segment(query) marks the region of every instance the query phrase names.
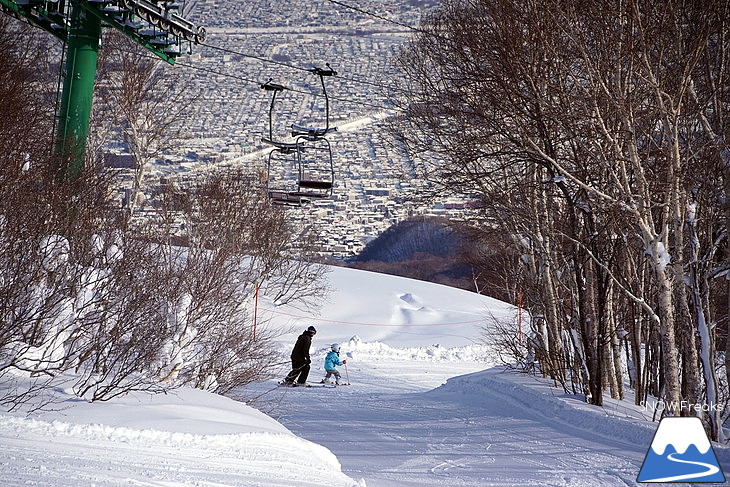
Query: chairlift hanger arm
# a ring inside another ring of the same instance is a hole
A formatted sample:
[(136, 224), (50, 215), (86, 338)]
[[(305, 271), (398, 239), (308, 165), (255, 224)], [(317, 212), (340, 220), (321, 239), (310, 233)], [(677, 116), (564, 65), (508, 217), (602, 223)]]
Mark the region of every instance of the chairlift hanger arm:
[(331, 133), (337, 131), (337, 127), (331, 127), (319, 128), (307, 127), (296, 124), (291, 124), (291, 133), (292, 137), (303, 137), (307, 140), (313, 140), (317, 138), (322, 137)]
[(292, 130), (291, 135), (294, 137), (300, 137), (306, 140), (312, 141), (322, 137), (338, 129), (330, 126), (330, 108), (329, 99), (324, 78), (338, 75), (327, 62), (327, 69), (316, 67), (308, 71), (319, 77), (322, 88), (322, 93), (325, 99), (325, 127), (321, 128), (317, 127), (307, 127), (296, 124), (291, 125)]
[(274, 147), (273, 152), (278, 152), (282, 154), (295, 154), (305, 149), (303, 143), (299, 142), (289, 143), (291, 142), (282, 142), (271, 139), (263, 138), (262, 137), (261, 141), (266, 144)]
[(288, 89), (281, 84), (273, 83), (271, 78), (267, 82), (261, 85), (261, 88), (272, 93), (269, 110), (269, 137), (268, 142), (266, 139), (262, 139), (265, 143), (269, 143), (273, 145), (278, 145), (274, 142), (273, 131), (273, 113), (275, 105), (276, 98), (279, 92)]
[(317, 67), (311, 69), (310, 72), (311, 72), (316, 75), (322, 77), (329, 76), (327, 77), (333, 76), (337, 76), (337, 72), (327, 63), (326, 65), (327, 67), (328, 68), (324, 69)]
[(265, 83), (260, 85), (262, 89), (266, 90), (267, 91), (273, 91), (278, 92), (289, 89), (284, 86), (280, 84), (272, 82), (272, 79), (270, 79)]

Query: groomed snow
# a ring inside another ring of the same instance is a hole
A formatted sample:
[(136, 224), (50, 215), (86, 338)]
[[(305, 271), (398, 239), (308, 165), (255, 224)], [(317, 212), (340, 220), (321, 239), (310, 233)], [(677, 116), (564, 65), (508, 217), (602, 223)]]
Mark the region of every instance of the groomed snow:
[(334, 341), (345, 341), (356, 335), (366, 342), (382, 342), (392, 347), (401, 348), (427, 346), (438, 344), (443, 347), (460, 347), (481, 343), (485, 327), (494, 319), (515, 321), (517, 312), (514, 307), (496, 299), (450, 287), (411, 279), (353, 269), (334, 267), (328, 275), (329, 284), (332, 292), (319, 310), (305, 311), (289, 306), (276, 306), (264, 299), (259, 308), (259, 316), (263, 319), (269, 319), (283, 330), (293, 326), (293, 332), (281, 339), (286, 345), (311, 324), (317, 328), (316, 344), (323, 346)]
[[(291, 331), (280, 339), (285, 355), (302, 329), (313, 324), (320, 330), (313, 341), (311, 383), (321, 379), (324, 354), (331, 343), (340, 343), (347, 366), (338, 368), (353, 385), (336, 388), (279, 388), (274, 380), (236, 389), (233, 396), (249, 404), (191, 389), (155, 396), (136, 394), (99, 404), (72, 400), (60, 384), (54, 394), (68, 400), (53, 411), (0, 413), (0, 485), (5, 486), (330, 486), (474, 486), (505, 485), (596, 486), (633, 485), (656, 429), (651, 412), (626, 401), (607, 401), (604, 408), (591, 407), (540, 378), (503, 370), (492, 350), (480, 341), (490, 316), (514, 322), (515, 310), (493, 299), (427, 283), (335, 267), (329, 279), (335, 291), (317, 313), (261, 302), (273, 325)], [(730, 461), (727, 449), (714, 446), (721, 467)], [(282, 375), (288, 370), (286, 363), (270, 366)]]
[(19, 485), (52, 486), (111, 485), (200, 486), (244, 485), (289, 486), (295, 485), (316, 486), (322, 485), (351, 486), (357, 484), (341, 472), (339, 462), (329, 450), (294, 435), (279, 423), (253, 408), (227, 398), (192, 389), (182, 389), (171, 394), (154, 396), (134, 394), (105, 403), (72, 402), (60, 405), (63, 409), (50, 412), (37, 412), (27, 417), (16, 414), (0, 415), (0, 484), (4, 486)]

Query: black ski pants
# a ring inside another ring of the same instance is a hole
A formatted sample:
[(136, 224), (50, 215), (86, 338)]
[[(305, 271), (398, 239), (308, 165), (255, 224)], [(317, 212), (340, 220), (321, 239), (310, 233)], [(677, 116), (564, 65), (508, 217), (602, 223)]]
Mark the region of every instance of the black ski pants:
[(285, 381), (290, 382), (294, 382), (295, 380), (300, 384), (305, 384), (310, 370), (310, 363), (306, 361), (292, 361), (292, 369), (290, 373), (286, 376)]

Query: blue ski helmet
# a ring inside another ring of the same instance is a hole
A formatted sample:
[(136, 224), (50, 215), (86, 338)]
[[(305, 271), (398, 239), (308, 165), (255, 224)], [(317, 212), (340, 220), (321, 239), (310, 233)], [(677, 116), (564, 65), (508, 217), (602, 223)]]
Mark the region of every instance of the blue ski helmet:
[(316, 334), (317, 332), (314, 326), (309, 326), (306, 331), (311, 333)]

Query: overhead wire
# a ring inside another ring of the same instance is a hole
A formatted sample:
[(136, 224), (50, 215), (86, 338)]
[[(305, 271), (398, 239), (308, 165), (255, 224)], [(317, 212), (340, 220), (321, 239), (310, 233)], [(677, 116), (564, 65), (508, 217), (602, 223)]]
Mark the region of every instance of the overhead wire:
[(223, 52), (257, 60), (267, 63), (281, 66), (296, 70), (305, 71), (310, 72), (310, 69), (297, 66), (279, 61), (237, 51), (227, 48), (206, 43), (201, 43), (200, 45), (221, 51)]
[(325, 0), (331, 3), (363, 14), (375, 18), (403, 27), (414, 32), (415, 32), (438, 38), (443, 39), (444, 37), (429, 31), (400, 22), (365, 10), (345, 3), (337, 0)]
[(399, 323), (401, 324), (389, 323), (355, 322), (349, 321), (329, 319), (305, 315), (301, 315), (290, 313), (268, 308), (258, 308), (263, 311), (267, 311), (271, 313), (290, 317), (303, 320), (359, 326), (392, 327), (416, 327), (439, 326), (451, 326), (469, 324), (485, 323), (483, 318), (473, 320), (469, 320), (449, 322), (425, 323)]
[[(221, 51), (226, 53), (256, 60), (266, 63), (280, 66), (295, 70), (307, 72), (312, 72), (312, 68), (307, 68), (279, 61), (238, 51), (228, 48), (207, 43), (201, 43), (202, 46)], [(395, 86), (390, 86), (372, 81), (345, 76), (338, 74), (336, 77), (343, 80), (380, 88), (386, 90), (398, 91), (403, 92), (409, 92), (406, 89)]]
[[(261, 86), (262, 82), (239, 76), (194, 65), (176, 61), (176, 65), (203, 71), (214, 74), (244, 81)], [(387, 110), (394, 109), (394, 107), (388, 107), (384, 105), (379, 105), (372, 103), (346, 98), (329, 95), (327, 96), (331, 99), (351, 103), (381, 110)], [(316, 97), (324, 96), (322, 94), (290, 87), (283, 87), (288, 91)]]
[[(215, 70), (192, 64), (190, 64), (176, 60), (175, 65), (209, 73), (234, 79), (261, 86), (264, 84), (259, 81), (242, 76)], [(361, 105), (380, 110), (388, 110), (395, 109), (395, 107), (388, 107), (384, 105), (379, 105), (359, 100), (328, 95), (330, 99)], [(317, 97), (323, 96), (322, 94), (296, 88), (288, 87), (284, 87), (286, 91)], [(129, 51), (125, 50), (124, 52), (137, 55), (146, 58), (159, 61), (159, 58), (145, 53)]]
[(363, 14), (375, 18), (400, 26), (412, 31), (419, 32), (423, 33), (423, 30), (401, 22), (367, 11), (358, 7), (352, 6), (336, 0), (326, 0), (331, 3)]

